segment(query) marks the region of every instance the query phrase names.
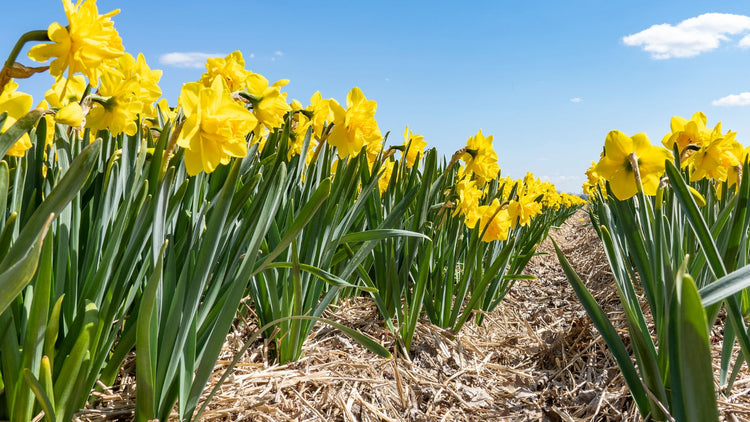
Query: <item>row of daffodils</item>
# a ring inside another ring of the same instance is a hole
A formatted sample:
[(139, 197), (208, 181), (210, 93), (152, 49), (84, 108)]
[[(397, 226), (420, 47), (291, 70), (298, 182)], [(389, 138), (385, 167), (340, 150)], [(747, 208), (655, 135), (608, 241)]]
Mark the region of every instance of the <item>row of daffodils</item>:
[[(750, 249), (748, 243), (750, 185), (748, 161), (750, 149), (737, 142), (735, 132), (722, 133), (721, 123), (708, 128), (706, 115), (698, 111), (689, 119), (672, 117), (670, 132), (665, 135), (661, 145), (652, 145), (644, 133), (628, 136), (616, 130), (608, 133), (600, 160), (588, 170), (584, 190), (590, 195), (589, 215), (604, 245), (615, 280), (615, 286), (624, 310), (632, 350), (628, 350), (607, 316), (558, 250), (558, 255), (575, 290), (618, 363), (641, 415), (651, 420), (718, 421), (717, 394), (730, 395), (735, 378), (750, 352), (750, 337), (745, 321), (750, 309)], [(714, 366), (709, 333), (716, 329), (723, 330), (722, 353)], [(726, 314), (726, 323), (717, 320), (721, 311)], [(739, 355), (732, 352), (736, 343), (740, 346)], [(641, 293), (646, 302), (645, 312), (641, 305)]]
[[(175, 108), (161, 98), (159, 70), (151, 70), (143, 56), (127, 54), (112, 20), (117, 10), (100, 16), (94, 0), (63, 1), (68, 22), (22, 35), (0, 75), (0, 346), (0, 419), (68, 421), (83, 407), (96, 405), (94, 391), (115, 382), (123, 360), (135, 350), (137, 387), (135, 420), (166, 420), (175, 410), (181, 420), (198, 420), (214, 391), (206, 398), (204, 390), (228, 332), (237, 321), (252, 321), (261, 327), (247, 344), (262, 335), (275, 343), (273, 359), (283, 363), (298, 359), (314, 323), (330, 323), (381, 356), (391, 355), (380, 342), (322, 317), (328, 307), (354, 295), (372, 298), (392, 336), (387, 344), (408, 352), (417, 322), (421, 318), (457, 333), (470, 318), (481, 324), (481, 315), (497, 306), (516, 280), (526, 278), (521, 272), (552, 225), (559, 224), (582, 205), (580, 198), (557, 193), (553, 186), (530, 175), (518, 181), (501, 176), (491, 137), (478, 132), (448, 163), (407, 127), (403, 141), (389, 147), (375, 120), (376, 103), (354, 87), (343, 105), (316, 92), (306, 105), (282, 92), (287, 80), (272, 82), (246, 69), (241, 52), (209, 59), (201, 80), (184, 84)], [(56, 81), (34, 109), (32, 97), (21, 92), (18, 81), (48, 71)], [(43, 65), (33, 68), (15, 61), (25, 44), (32, 44), (27, 56)]]

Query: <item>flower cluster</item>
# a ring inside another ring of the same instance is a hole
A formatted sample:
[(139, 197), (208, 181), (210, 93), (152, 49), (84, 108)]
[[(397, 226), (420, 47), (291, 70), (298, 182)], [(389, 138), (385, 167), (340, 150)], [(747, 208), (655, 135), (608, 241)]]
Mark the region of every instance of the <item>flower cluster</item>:
[[(458, 180), (455, 191), (457, 197), (454, 216), (462, 216), (466, 226), (472, 229), (478, 227), (482, 236), (481, 240), (486, 242), (506, 240), (513, 229), (530, 225), (534, 217), (542, 213), (545, 209), (558, 210), (562, 207), (571, 207), (584, 203), (580, 197), (558, 193), (551, 183), (543, 182), (528, 172), (524, 178), (517, 180), (507, 177), (499, 177), (500, 170), (497, 160), (497, 155), (492, 145), (492, 136), (485, 137), (480, 131), (467, 141), (467, 146), (459, 152), (461, 160), (465, 163), (458, 170)], [(485, 191), (490, 180), (497, 180), (499, 189), (496, 195), (490, 198)]]
[(697, 112), (688, 120), (678, 116), (672, 118), (670, 124), (671, 131), (662, 138), (662, 146), (652, 145), (646, 135), (641, 133), (630, 137), (618, 131), (612, 131), (606, 137), (604, 151), (598, 162), (586, 171), (587, 179), (583, 186), (584, 192), (591, 194), (600, 191), (606, 195), (604, 183), (609, 182), (610, 189), (617, 199), (624, 200), (634, 196), (640, 188), (647, 195), (654, 195), (664, 174), (666, 160), (674, 160), (673, 151), (677, 154), (680, 167), (688, 170), (690, 182), (706, 179), (714, 182), (718, 191), (721, 187), (721, 182), (727, 182), (731, 186), (737, 183), (739, 168), (750, 152), (750, 148), (744, 148), (736, 139), (736, 133), (731, 131), (722, 134), (721, 121), (712, 129), (706, 126), (707, 120), (705, 113)]
[[(185, 169), (190, 176), (203, 172), (210, 173), (233, 158), (246, 156), (250, 143), (265, 145), (266, 136), (286, 124), (290, 125), (290, 141), (287, 158), (302, 154), (307, 139), (306, 164), (310, 163), (326, 143), (335, 150), (339, 159), (353, 158), (364, 152), (371, 170), (378, 168), (380, 194), (386, 191), (395, 172), (418, 166), (427, 144), (422, 135), (415, 134), (406, 126), (403, 144), (384, 151), (384, 138), (375, 118), (377, 104), (356, 87), (347, 94), (345, 107), (333, 98), (325, 98), (317, 91), (306, 106), (296, 100), (289, 101), (282, 89), (288, 82), (285, 78), (272, 84), (263, 76), (247, 69), (242, 53), (238, 50), (226, 56), (206, 59), (206, 70), (197, 82), (184, 83), (178, 101), (178, 109), (172, 109), (162, 97), (158, 84), (163, 72), (149, 68), (142, 53), (134, 56), (126, 52), (111, 19), (119, 10), (100, 15), (95, 0), (81, 0), (74, 4), (69, 0), (62, 0), (68, 21), (67, 27), (54, 22), (47, 31), (50, 42), (32, 47), (28, 56), (37, 61), (51, 61), (50, 72), (57, 79), (40, 106), (50, 109), (55, 115), (54, 121), (48, 121), (48, 143), (55, 133), (54, 122), (71, 128), (109, 131), (113, 135), (133, 135), (140, 129), (166, 121), (174, 121), (176, 134), (173, 145), (183, 150)], [(469, 227), (474, 228), (478, 222), (485, 233), (483, 240), (504, 240), (512, 228), (528, 225), (553, 196), (539, 187), (543, 185), (529, 176), (522, 181), (505, 181), (506, 189), (500, 197), (488, 198), (484, 191), (488, 183), (498, 178), (500, 171), (491, 136), (485, 137), (481, 131), (469, 139), (456, 159), (461, 160), (455, 192), (458, 197), (455, 215), (460, 215)], [(16, 91), (17, 84), (10, 84), (0, 98), (0, 110), (7, 111), (6, 128), (31, 109), (31, 97)], [(19, 139), (8, 154), (21, 156), (30, 147), (29, 136)], [(395, 151), (401, 151), (400, 160), (393, 155)], [(506, 190), (515, 185), (513, 194)]]

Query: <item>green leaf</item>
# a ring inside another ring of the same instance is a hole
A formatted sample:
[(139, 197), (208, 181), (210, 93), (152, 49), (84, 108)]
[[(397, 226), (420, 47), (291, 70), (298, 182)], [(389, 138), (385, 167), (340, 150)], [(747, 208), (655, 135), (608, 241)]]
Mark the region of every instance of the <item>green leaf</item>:
[(0, 266), (6, 269), (0, 275), (0, 313), (2, 313), (26, 286), (34, 276), (37, 266), (42, 248), (44, 237), (54, 217), (52, 213), (42, 227), (43, 228), (32, 247), (24, 256), (17, 260), (8, 262), (9, 267)]
[[(36, 210), (21, 231), (13, 245), (0, 263), (0, 268), (9, 269), (3, 272), (3, 275), (12, 270), (16, 271), (14, 276), (0, 277), (0, 313), (2, 313), (30, 279), (24, 279), (21, 275), (30, 270), (32, 275), (36, 265), (41, 244), (41, 238), (51, 223), (50, 215), (58, 215), (78, 193), (87, 179), (90, 172), (97, 160), (101, 146), (101, 140), (97, 140), (85, 148), (72, 163), (71, 167), (56, 187)], [(18, 264), (25, 259), (30, 259), (30, 261), (24, 261), (23, 270)], [(29, 254), (33, 252), (37, 257)]]
[(24, 378), (30, 388), (39, 401), (45, 413), (45, 419), (49, 422), (56, 422), (54, 406), (43, 385), (33, 375), (29, 368), (24, 368), (23, 373)]
[(314, 216), (318, 209), (330, 195), (331, 187), (331, 183), (330, 179), (325, 179), (318, 187), (309, 200), (302, 208), (293, 222), (286, 231), (285, 235), (272, 251), (266, 257), (259, 267), (254, 271), (256, 273), (264, 268), (269, 264), (279, 255), (284, 252), (292, 241)]
[(559, 261), (572, 287), (598, 331), (602, 336), (613, 355), (622, 373), (626, 383), (643, 417), (650, 413), (650, 405), (648, 397), (637, 371), (625, 346), (606, 314), (601, 308), (570, 264), (554, 239), (552, 240)]
[(399, 229), (372, 229), (367, 231), (350, 233), (341, 237), (341, 243), (361, 242), (377, 240), (393, 237), (414, 237), (429, 240), (431, 239), (424, 234), (412, 231)]
[[(314, 266), (313, 265), (298, 263), (299, 270), (307, 272), (315, 276), (329, 284), (334, 286), (354, 288), (369, 292), (376, 292), (377, 288), (352, 284), (341, 278), (329, 272)], [(292, 269), (296, 266), (289, 262), (272, 262), (266, 266), (266, 269), (275, 268), (283, 268)]]
[[(0, 232), (2, 232), (5, 225), (6, 219), (7, 201), (9, 186), (9, 169), (7, 163), (4, 161), (0, 161), (0, 210), (2, 210), (0, 213)], [(2, 260), (2, 254), (0, 254), (0, 260)]]
[(697, 239), (713, 273), (717, 278), (726, 275), (726, 271), (719, 250), (714, 242), (709, 229), (703, 216), (695, 203), (693, 196), (679, 171), (670, 160), (666, 160), (666, 173), (677, 197), (688, 220), (696, 235)]
[(750, 286), (750, 264), (729, 274), (704, 287), (699, 290), (703, 305), (705, 307), (718, 303)]
[[(677, 331), (670, 339), (670, 350), (676, 349), (671, 358), (672, 369), (671, 373), (673, 390), (672, 395), (674, 415), (678, 421), (718, 421), (719, 417), (715, 395), (711, 350), (705, 313), (698, 291), (692, 278), (681, 271), (678, 277), (670, 324), (672, 330)], [(677, 344), (671, 343), (676, 336)]]
[(8, 150), (25, 134), (30, 131), (43, 114), (43, 110), (37, 109), (31, 111), (22, 117), (0, 135), (0, 160), (4, 158)]
[(156, 342), (158, 338), (158, 322), (155, 315), (157, 292), (162, 276), (163, 258), (168, 241), (164, 241), (157, 259), (154, 269), (145, 286), (139, 309), (136, 330), (136, 345), (137, 349), (136, 360), (136, 379), (138, 387), (136, 391), (136, 421), (147, 421), (154, 418), (156, 409), (154, 405), (154, 378), (156, 361), (155, 357), (156, 347)]

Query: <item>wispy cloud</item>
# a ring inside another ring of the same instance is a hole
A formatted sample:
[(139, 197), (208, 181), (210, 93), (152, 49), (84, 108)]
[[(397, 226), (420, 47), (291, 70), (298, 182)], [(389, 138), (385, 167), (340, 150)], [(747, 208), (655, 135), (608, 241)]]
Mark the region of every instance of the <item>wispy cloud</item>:
[(580, 103), (584, 100), (583, 99), (579, 97), (575, 97), (570, 99), (570, 102), (575, 103)]
[[(721, 42), (731, 40), (727, 35), (734, 35), (750, 31), (750, 17), (741, 15), (718, 13), (708, 13), (682, 21), (678, 25), (665, 24), (654, 25), (647, 29), (637, 33), (622, 38), (623, 42), (629, 46), (639, 46), (655, 59), (683, 58), (690, 57), (718, 48)], [(737, 44), (743, 47), (750, 47), (750, 39), (746, 36)]]
[(225, 54), (213, 53), (191, 52), (173, 52), (164, 54), (159, 57), (159, 63), (164, 65), (185, 68), (203, 68), (206, 62), (206, 59), (214, 57), (222, 57), (226, 56)]
[(738, 44), (739, 47), (744, 48), (750, 48), (750, 35), (747, 35), (741, 39)]
[(281, 51), (276, 51), (273, 54), (272, 58), (271, 56), (271, 61), (276, 61), (276, 59), (281, 57), (285, 54)]
[(744, 93), (729, 95), (719, 99), (712, 101), (712, 106), (724, 106), (728, 107), (739, 106), (743, 106), (750, 105), (750, 92), (744, 92)]

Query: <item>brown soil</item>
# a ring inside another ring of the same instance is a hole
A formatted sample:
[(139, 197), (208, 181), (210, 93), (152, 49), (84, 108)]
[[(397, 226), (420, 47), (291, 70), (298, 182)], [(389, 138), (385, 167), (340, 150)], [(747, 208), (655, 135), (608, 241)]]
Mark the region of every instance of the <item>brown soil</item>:
[[(495, 312), (487, 314), (482, 327), (468, 322), (455, 340), (425, 320), (419, 324), (410, 357), (380, 358), (335, 330), (319, 325), (311, 335), (298, 362), (281, 366), (267, 364), (267, 347), (261, 341), (251, 347), (211, 401), (203, 421), (586, 421), (641, 420), (614, 360), (582, 308), (557, 261), (550, 241), (546, 240), (525, 271), (538, 279), (531, 281), (519, 280)], [(585, 212), (579, 211), (561, 227), (550, 232), (628, 344), (622, 315), (607, 260)], [(134, 393), (132, 365), (123, 367), (121, 383), (103, 395), (96, 409), (87, 409), (77, 415), (82, 422), (132, 418)], [(374, 303), (362, 297), (343, 304), (327, 316), (366, 333), (393, 350), (393, 338), (379, 320)], [(744, 366), (730, 398), (720, 397), (722, 418), (729, 421), (750, 419), (750, 374)], [(229, 336), (215, 371), (215, 382), (243, 344), (250, 330), (239, 328)]]

